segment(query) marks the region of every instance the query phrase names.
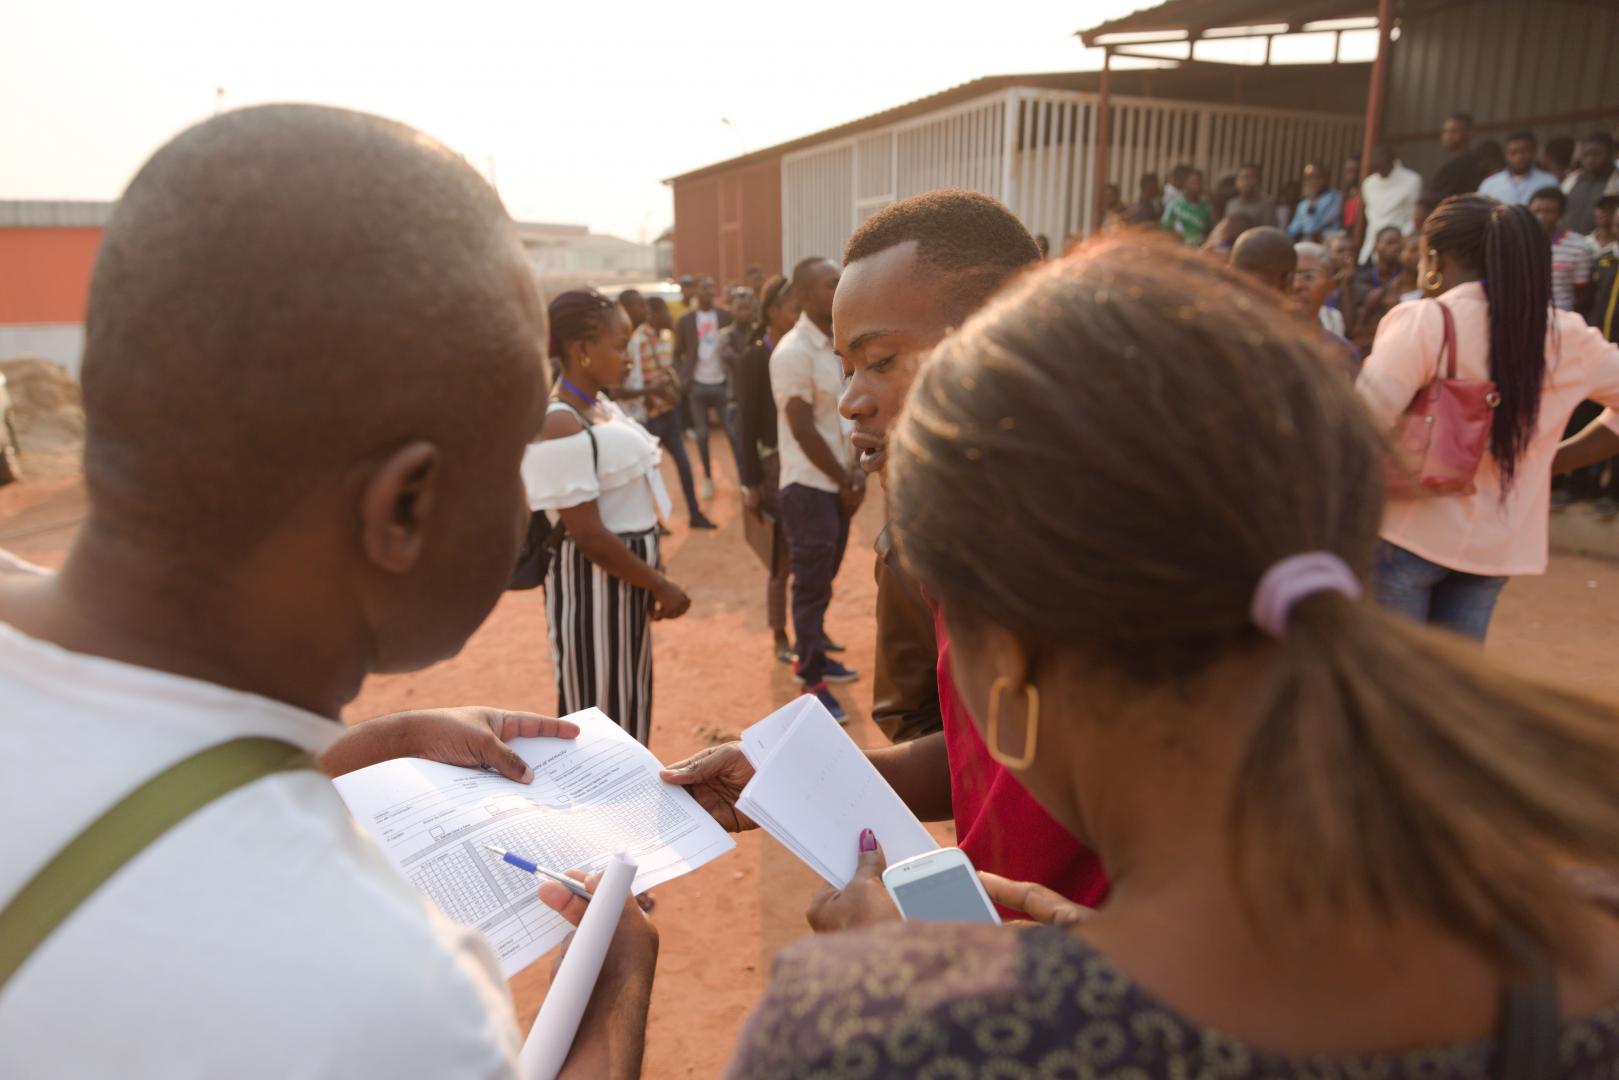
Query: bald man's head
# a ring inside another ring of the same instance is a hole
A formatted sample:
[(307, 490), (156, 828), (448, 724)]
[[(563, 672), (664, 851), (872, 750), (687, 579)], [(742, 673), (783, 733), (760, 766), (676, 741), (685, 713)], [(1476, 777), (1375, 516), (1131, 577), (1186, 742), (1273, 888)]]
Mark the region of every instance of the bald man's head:
[[(543, 377), (544, 313), (508, 216), (491, 188), (452, 151), (406, 126), (352, 112), (307, 106), (269, 106), (224, 114), (178, 135), (141, 167), (106, 229), (91, 288), (83, 369), (87, 477), (94, 521), (109, 530), (206, 561), (239, 562), (292, 528), (331, 545), (334, 565), (348, 557), (398, 578), (437, 576), (431, 590), (470, 589), (487, 612), (514, 562), (521, 502), (517, 465), (534, 430)], [(410, 505), (373, 507), (376, 516), (397, 515), (434, 548), (395, 566), (357, 526), (359, 500), (389, 496)], [(483, 555), (457, 561), (442, 543), (459, 532)], [(411, 470), (378, 489), (367, 487), (390, 468)], [(407, 447), (423, 448), (408, 469), (398, 455)]]
[(1284, 294), (1288, 291), (1297, 260), (1293, 242), (1284, 231), (1275, 227), (1265, 226), (1248, 229), (1241, 234), (1231, 249), (1230, 260), (1231, 266), (1252, 276), (1264, 284)]

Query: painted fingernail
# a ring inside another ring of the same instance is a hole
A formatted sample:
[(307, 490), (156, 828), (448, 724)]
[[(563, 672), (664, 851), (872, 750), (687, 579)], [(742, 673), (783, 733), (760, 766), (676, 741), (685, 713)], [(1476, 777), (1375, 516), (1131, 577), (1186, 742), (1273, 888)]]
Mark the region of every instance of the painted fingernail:
[(859, 839), (859, 850), (862, 852), (871, 852), (877, 850), (877, 843), (875, 835), (871, 829), (868, 828), (861, 831)]

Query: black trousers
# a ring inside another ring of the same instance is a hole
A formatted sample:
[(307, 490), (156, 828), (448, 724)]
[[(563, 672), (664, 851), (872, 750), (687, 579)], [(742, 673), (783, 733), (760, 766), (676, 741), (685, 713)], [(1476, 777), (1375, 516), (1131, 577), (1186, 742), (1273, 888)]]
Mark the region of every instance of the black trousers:
[(799, 674), (810, 688), (823, 681), (827, 657), (824, 617), (831, 600), (833, 581), (844, 557), (850, 524), (838, 495), (799, 484), (791, 484), (781, 489), (782, 524), (786, 534), (792, 578), (792, 616), (799, 658)]

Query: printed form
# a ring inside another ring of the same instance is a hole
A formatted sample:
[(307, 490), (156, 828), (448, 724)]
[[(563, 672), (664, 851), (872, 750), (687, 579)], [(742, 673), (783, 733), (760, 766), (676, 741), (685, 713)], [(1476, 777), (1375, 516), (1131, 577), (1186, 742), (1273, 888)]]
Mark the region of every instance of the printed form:
[(483, 845), (493, 845), (555, 870), (601, 870), (621, 852), (638, 865), (632, 888), (636, 894), (688, 873), (734, 847), (734, 842), (685, 790), (660, 781), (658, 759), (594, 707), (566, 718), (581, 727), (578, 739), (516, 739), (509, 744), (534, 770), (533, 784), (524, 785), (495, 774), (411, 758), (391, 760), (339, 777), (334, 782), (351, 813), (413, 884), (432, 897), (451, 920), (482, 930), (500, 956), (503, 972), (510, 977), (559, 944), (573, 928), (537, 899), (538, 878), (508, 865)]

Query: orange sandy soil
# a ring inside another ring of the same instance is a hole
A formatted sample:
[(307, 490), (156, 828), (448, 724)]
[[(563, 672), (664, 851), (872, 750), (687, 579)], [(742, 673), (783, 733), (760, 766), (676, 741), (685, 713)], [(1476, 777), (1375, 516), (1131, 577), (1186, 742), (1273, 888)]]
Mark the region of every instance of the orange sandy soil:
[[(762, 991), (775, 950), (808, 932), (801, 914), (819, 879), (774, 842), (756, 832), (739, 837), (737, 850), (685, 878), (657, 889), (655, 918), (663, 941), (649, 1031), (645, 1074), (650, 1077), (719, 1075), (747, 1010)], [(719, 491), (707, 513), (722, 526), (717, 533), (691, 535), (678, 521), (664, 551), (671, 574), (693, 597), (689, 615), (655, 628), (656, 703), (651, 749), (667, 762), (732, 735), (797, 694), (788, 669), (774, 660), (765, 620), (763, 571), (743, 540), (735, 481), (720, 438), (713, 447)], [(1619, 564), (1560, 555), (1545, 577), (1519, 579), (1504, 590), (1488, 649), (1540, 675), (1619, 701)], [(347, 713), (348, 721), (407, 708), (477, 703), (547, 712), (557, 705), (546, 637), (543, 595), (539, 591), (507, 595), (458, 658), (416, 675), (373, 678)], [(59, 565), (85, 505), (82, 490), (71, 469), (0, 489), (0, 547), (47, 566)], [(871, 543), (880, 524), (879, 488), (857, 517), (827, 623), (830, 634), (850, 647), (845, 662), (868, 673), (874, 637)], [(850, 733), (861, 744), (876, 745), (882, 738), (869, 720), (870, 680), (837, 690), (851, 713)], [(551, 963), (541, 961), (511, 984), (522, 1025), (530, 1024), (547, 982)], [(665, 465), (669, 487), (680, 500), (672, 468)]]

